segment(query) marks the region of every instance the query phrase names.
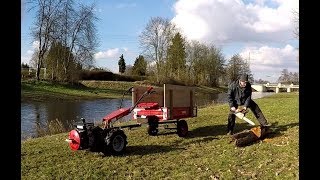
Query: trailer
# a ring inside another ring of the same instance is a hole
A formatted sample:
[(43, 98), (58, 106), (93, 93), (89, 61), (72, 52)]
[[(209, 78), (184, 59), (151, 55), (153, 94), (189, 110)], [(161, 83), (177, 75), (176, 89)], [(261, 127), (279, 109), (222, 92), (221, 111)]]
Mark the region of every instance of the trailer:
[[(139, 86), (128, 89), (123, 95), (126, 93), (131, 93), (132, 97), (132, 107), (128, 107), (122, 108), (120, 104), (120, 108), (102, 118), (103, 127), (96, 126), (92, 123), (88, 123), (82, 117), (81, 122), (75, 123), (75, 128), (69, 132), (69, 136), (66, 140), (69, 144), (70, 148), (75, 151), (77, 150), (88, 149), (94, 152), (102, 152), (106, 155), (108, 154), (119, 155), (124, 153), (127, 143), (127, 137), (122, 128), (129, 128), (140, 127), (145, 124), (147, 125), (147, 130), (148, 134), (154, 136), (158, 134), (159, 127), (162, 126), (167, 129), (175, 129), (178, 136), (183, 137), (187, 136), (188, 132), (188, 127), (187, 122), (182, 118), (191, 118), (197, 116), (197, 107), (194, 103), (194, 99), (195, 91), (193, 87), (174, 85), (168, 84), (164, 84), (163, 87), (150, 87), (148, 88)], [(132, 113), (132, 121), (136, 121), (134, 124), (119, 126), (114, 126), (114, 122)], [(175, 127), (169, 128), (168, 124), (174, 124)]]
[[(135, 120), (140, 124), (147, 124), (147, 131), (149, 135), (157, 135), (159, 125), (164, 125), (163, 127), (166, 129), (171, 129), (166, 125), (172, 123), (176, 125), (176, 128), (178, 136), (183, 137), (187, 135), (188, 131), (188, 126), (186, 120), (183, 118), (191, 118), (197, 116), (197, 107), (194, 102), (195, 91), (193, 87), (174, 85), (168, 84), (164, 84), (162, 88), (155, 88), (155, 92), (146, 97), (141, 100), (133, 110), (133, 120)], [(135, 87), (132, 91), (132, 102), (133, 106), (138, 100), (138, 96), (140, 98), (144, 91), (144, 87)]]

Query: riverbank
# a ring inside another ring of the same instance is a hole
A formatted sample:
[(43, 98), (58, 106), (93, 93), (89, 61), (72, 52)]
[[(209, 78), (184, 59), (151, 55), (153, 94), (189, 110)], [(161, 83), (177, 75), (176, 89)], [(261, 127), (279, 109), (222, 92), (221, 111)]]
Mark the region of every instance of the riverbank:
[[(45, 81), (27, 81), (21, 81), (21, 102), (30, 101), (46, 101), (50, 100), (61, 101), (68, 101), (88, 99), (116, 98), (121, 98), (124, 92), (131, 87), (136, 86), (150, 86), (152, 85), (141, 82), (135, 82), (113, 81), (81, 81), (77, 84), (68, 84), (56, 83)], [(196, 92), (204, 92), (217, 93), (226, 91), (225, 87), (212, 88), (201, 86), (203, 87), (196, 87)], [(128, 94), (125, 98), (130, 98), (132, 94)]]
[[(269, 122), (273, 124), (272, 128), (273, 132), (264, 140), (243, 148), (236, 148), (234, 144), (230, 143), (230, 137), (226, 135), (226, 121), (228, 109), (228, 104), (220, 104), (199, 109), (197, 117), (186, 119), (189, 127), (189, 135), (185, 138), (178, 137), (175, 133), (168, 130), (160, 130), (158, 136), (149, 136), (144, 127), (123, 130), (129, 139), (126, 152), (122, 157), (110, 156), (104, 157), (98, 153), (94, 153), (83, 150), (73, 152), (64, 140), (68, 137), (68, 133), (64, 133), (21, 141), (21, 179), (134, 179), (299, 179), (299, 93), (279, 93), (256, 100)], [(238, 132), (250, 128), (246, 122), (237, 119), (235, 131)], [(246, 116), (257, 123), (251, 111)]]
[[(89, 99), (112, 98), (121, 98), (125, 88), (121, 89), (119, 88), (119, 84), (125, 84), (123, 83), (113, 83), (116, 85), (103, 88), (92, 87), (84, 85), (80, 82), (77, 84), (72, 84), (74, 85), (69, 84), (57, 83), (45, 81), (21, 81), (21, 102), (28, 101), (48, 101), (52, 100), (65, 101), (82, 100)], [(129, 87), (131, 84), (126, 85)]]

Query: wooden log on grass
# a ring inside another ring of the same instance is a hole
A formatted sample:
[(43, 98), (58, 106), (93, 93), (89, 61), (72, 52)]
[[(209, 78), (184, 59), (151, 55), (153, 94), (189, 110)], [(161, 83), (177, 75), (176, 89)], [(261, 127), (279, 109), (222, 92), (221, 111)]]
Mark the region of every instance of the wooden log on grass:
[(235, 145), (238, 147), (241, 147), (246, 146), (252, 144), (257, 141), (264, 138), (269, 132), (270, 134), (270, 129), (269, 127), (265, 127), (257, 126), (258, 127), (254, 127), (249, 130), (247, 130), (237, 133), (232, 136), (233, 141), (235, 141)]

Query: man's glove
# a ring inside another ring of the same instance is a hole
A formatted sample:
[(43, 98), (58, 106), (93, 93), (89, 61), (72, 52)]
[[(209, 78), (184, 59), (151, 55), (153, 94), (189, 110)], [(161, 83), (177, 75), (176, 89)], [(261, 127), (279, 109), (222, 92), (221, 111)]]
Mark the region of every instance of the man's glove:
[(230, 110), (234, 112), (236, 111), (236, 108), (235, 107), (231, 107)]
[[(242, 112), (240, 113), (246, 114), (248, 112), (246, 107), (241, 108), (235, 109), (234, 107), (235, 110), (233, 111), (237, 113), (238, 112)], [(232, 109), (231, 108), (231, 110), (232, 110)]]
[(244, 107), (239, 111), (245, 115), (248, 111), (246, 107)]

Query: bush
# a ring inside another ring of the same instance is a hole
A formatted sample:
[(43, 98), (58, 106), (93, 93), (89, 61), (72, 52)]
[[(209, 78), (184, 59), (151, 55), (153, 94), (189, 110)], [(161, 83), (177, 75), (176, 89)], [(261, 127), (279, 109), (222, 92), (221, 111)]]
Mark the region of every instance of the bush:
[(146, 79), (146, 77), (140, 76), (132, 76), (115, 74), (111, 72), (100, 70), (95, 70), (91, 71), (85, 70), (80, 73), (80, 80), (95, 80), (112, 81), (127, 81), (132, 82), (137, 81), (141, 81)]

